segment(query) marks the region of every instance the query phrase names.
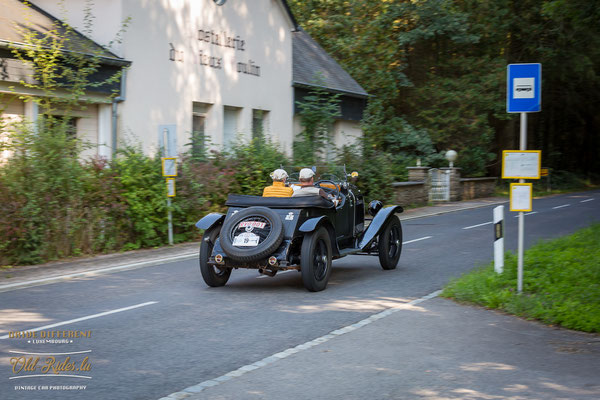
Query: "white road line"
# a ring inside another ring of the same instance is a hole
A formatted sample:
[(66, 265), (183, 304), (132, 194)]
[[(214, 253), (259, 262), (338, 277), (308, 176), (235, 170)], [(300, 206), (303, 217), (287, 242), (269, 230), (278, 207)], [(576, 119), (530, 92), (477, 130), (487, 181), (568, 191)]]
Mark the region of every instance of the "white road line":
[(432, 236), (427, 236), (425, 237), (424, 237), (408, 241), (402, 243), (404, 246), (404, 244), (408, 244), (411, 243), (428, 239), (432, 238)]
[[(283, 274), (286, 273), (295, 271), (297, 270), (283, 270), (285, 271), (278, 272), (277, 275)], [(261, 275), (257, 277), (257, 279), (270, 277), (267, 275)]]
[(34, 375), (27, 375), (23, 376), (9, 377), (9, 379), (19, 379), (35, 377), (66, 377), (75, 378), (92, 379), (92, 377), (88, 376), (75, 375), (55, 374), (38, 374)]
[(197, 257), (197, 252), (170, 257), (159, 258), (148, 261), (139, 262), (100, 269), (86, 271), (77, 273), (55, 276), (34, 280), (4, 285), (0, 285), (0, 292), (21, 288), (41, 285), (53, 283), (74, 278), (117, 272), (134, 269), (153, 266), (157, 266), (163, 263), (168, 263), (187, 260)]
[(489, 222), (479, 224), (471, 226), (461, 228), (464, 230), (470, 229), (474, 228), (491, 224), (493, 224), (493, 221), (489, 221)]
[[(536, 214), (539, 212), (535, 211), (532, 211), (534, 212), (530, 212), (523, 214), (524, 216)], [(513, 216), (516, 218), (517, 218), (520, 216), (518, 215)]]
[(396, 307), (389, 308), (373, 315), (354, 324), (340, 328), (320, 337), (310, 341), (274, 354), (261, 360), (248, 365), (243, 366), (235, 370), (213, 379), (204, 381), (196, 385), (183, 389), (182, 391), (173, 393), (159, 400), (163, 400), (184, 399), (202, 391), (206, 388), (216, 386), (222, 383), (241, 376), (251, 371), (259, 369), (300, 352), (319, 345), (344, 334), (354, 331), (401, 310), (411, 307), (430, 299), (437, 297), (443, 291), (439, 290), (428, 295)]
[(565, 204), (563, 205), (558, 206), (551, 208), (554, 209), (558, 209), (570, 206), (570, 204)]
[(589, 198), (591, 199), (588, 199), (580, 201), (582, 203), (583, 203), (595, 200), (594, 198)]
[[(28, 329), (22, 330), (28, 332), (34, 332), (52, 328), (60, 326), (74, 323), (104, 316), (112, 314), (130, 310), (141, 307), (158, 303), (157, 301), (151, 301), (149, 302), (143, 303), (131, 306), (109, 311), (104, 312), (92, 315), (61, 322), (32, 329)], [(10, 335), (0, 336), (0, 339), (8, 339)]]

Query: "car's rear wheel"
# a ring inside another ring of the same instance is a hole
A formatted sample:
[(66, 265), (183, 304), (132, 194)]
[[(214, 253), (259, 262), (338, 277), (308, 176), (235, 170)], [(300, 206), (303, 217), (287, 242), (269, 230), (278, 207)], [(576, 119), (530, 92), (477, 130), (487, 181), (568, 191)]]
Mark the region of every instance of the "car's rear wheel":
[(224, 286), (227, 282), (231, 273), (231, 268), (220, 268), (208, 263), (210, 257), (216, 240), (220, 232), (220, 226), (208, 229), (203, 235), (200, 247), (199, 260), (201, 273), (204, 280), (207, 285), (213, 287), (217, 287)]
[(284, 234), (282, 218), (274, 211), (265, 207), (250, 207), (234, 214), (225, 220), (221, 231), (220, 242), (221, 246), (226, 254), (233, 259), (244, 262), (258, 261), (265, 258), (273, 253), (282, 242)]
[(307, 290), (314, 292), (320, 291), (326, 288), (331, 273), (332, 255), (332, 249), (329, 235), (325, 227), (321, 227), (315, 231), (306, 235), (303, 240), (301, 250), (301, 272), (304, 285)]
[(388, 222), (382, 233), (379, 236), (378, 242), (379, 258), (381, 267), (385, 270), (390, 270), (395, 269), (400, 258), (402, 247), (402, 230), (399, 218), (395, 215), (393, 215)]

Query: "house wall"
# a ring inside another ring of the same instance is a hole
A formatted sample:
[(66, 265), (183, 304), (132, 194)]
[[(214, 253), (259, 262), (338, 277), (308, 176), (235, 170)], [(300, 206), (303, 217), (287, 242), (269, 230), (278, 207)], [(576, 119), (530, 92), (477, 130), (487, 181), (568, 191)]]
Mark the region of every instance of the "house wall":
[[(123, 36), (123, 42), (116, 53), (133, 63), (127, 73), (126, 100), (119, 105), (118, 116), (119, 139), (139, 142), (148, 154), (160, 149), (164, 128), (177, 137), (172, 142), (179, 152), (185, 151), (191, 138), (194, 102), (209, 105), (206, 112), (205, 133), (213, 148), (219, 149), (224, 147), (225, 107), (238, 108), (235, 137), (245, 141), (251, 139), (253, 110), (268, 110), (267, 134), (290, 155), (292, 146), (293, 90), (291, 83), (292, 71), (292, 23), (278, 0), (243, 0), (229, 1), (220, 7), (211, 0), (152, 1), (148, 0), (110, 1), (106, 6), (94, 5), (95, 29), (92, 38), (103, 44), (118, 29), (121, 20), (131, 15), (131, 21)], [(48, 0), (35, 0), (35, 4), (59, 16), (59, 6)], [(68, 19), (78, 27), (83, 14), (69, 11)], [(68, 10), (78, 10), (83, 7), (74, 0), (66, 0)]]

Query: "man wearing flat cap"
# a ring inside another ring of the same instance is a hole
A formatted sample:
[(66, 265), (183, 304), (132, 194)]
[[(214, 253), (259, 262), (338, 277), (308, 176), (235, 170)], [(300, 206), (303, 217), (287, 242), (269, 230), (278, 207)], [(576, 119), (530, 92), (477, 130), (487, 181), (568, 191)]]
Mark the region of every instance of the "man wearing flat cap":
[(314, 186), (314, 177), (315, 173), (312, 169), (308, 168), (302, 168), (299, 174), (300, 187), (293, 193), (292, 197), (308, 196), (315, 195), (319, 195), (327, 199), (329, 199), (328, 195), (321, 189)]
[(287, 179), (288, 175), (286, 171), (282, 169), (277, 169), (270, 174), (270, 175), (273, 180), (273, 185), (264, 188), (263, 193), (263, 197), (291, 197), (293, 192), (293, 188), (285, 186), (285, 180)]

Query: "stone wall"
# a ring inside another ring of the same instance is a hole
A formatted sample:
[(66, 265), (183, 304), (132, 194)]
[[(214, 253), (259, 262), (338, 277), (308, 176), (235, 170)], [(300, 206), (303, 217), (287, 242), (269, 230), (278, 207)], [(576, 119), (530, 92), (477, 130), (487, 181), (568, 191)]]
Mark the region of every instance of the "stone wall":
[(427, 204), (428, 200), (428, 187), (424, 181), (418, 182), (413, 181), (411, 182), (396, 182), (392, 184), (394, 191), (394, 198), (395, 204), (402, 205), (412, 205)]
[(460, 180), (462, 188), (462, 200), (468, 200), (478, 198), (486, 197), (490, 197), (494, 195), (497, 178), (495, 177), (484, 177), (480, 178), (464, 178)]
[[(440, 171), (446, 171), (450, 173), (450, 201), (454, 201), (469, 200), (477, 198), (490, 197), (494, 195), (497, 177), (469, 178), (460, 178), (460, 168), (441, 168)], [(409, 167), (409, 182), (396, 182), (392, 184), (394, 192), (394, 198), (395, 204), (402, 205), (421, 205), (429, 203), (429, 186), (427, 180), (429, 167)]]

